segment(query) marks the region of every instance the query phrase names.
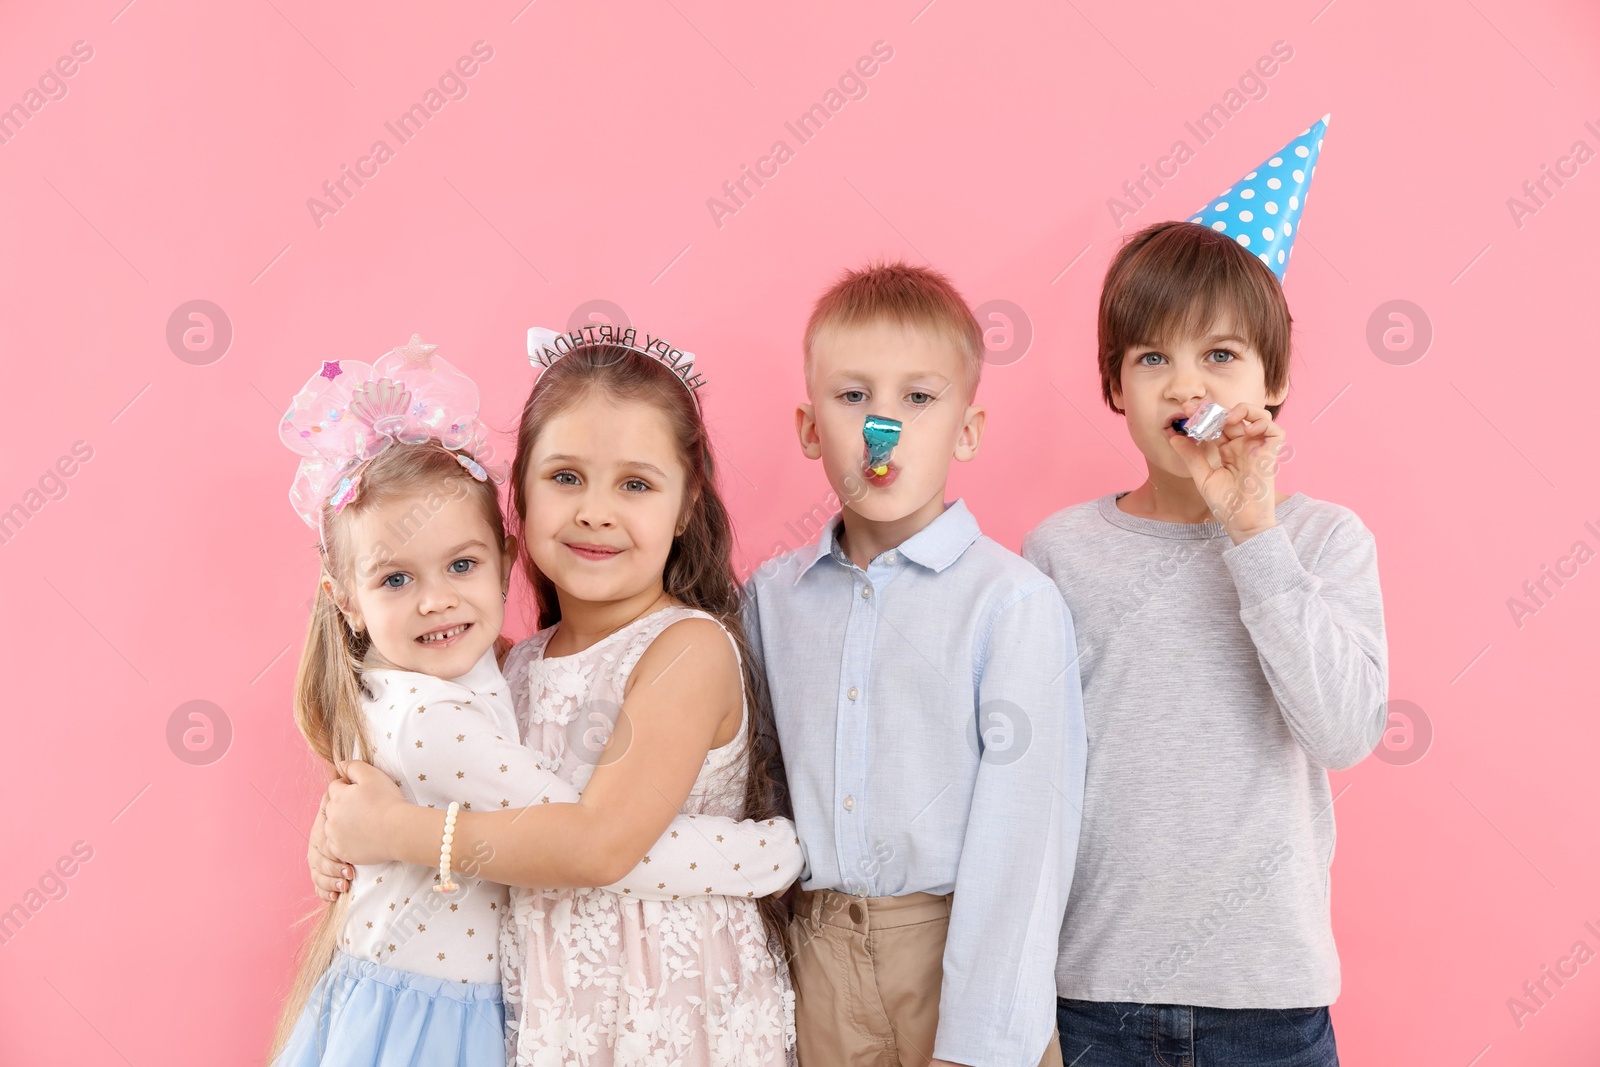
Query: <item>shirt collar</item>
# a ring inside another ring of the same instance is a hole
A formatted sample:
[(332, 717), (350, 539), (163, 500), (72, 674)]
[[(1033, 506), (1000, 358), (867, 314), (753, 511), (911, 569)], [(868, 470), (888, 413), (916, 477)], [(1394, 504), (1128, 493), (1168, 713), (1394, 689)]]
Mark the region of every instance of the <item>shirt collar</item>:
[(841, 515), (835, 514), (824, 526), (814, 546), (815, 552), (796, 575), (796, 582), (824, 558), (833, 555), (842, 559), (842, 552), (839, 548), (837, 536), (842, 520)]
[[(955, 562), (981, 536), (981, 529), (961, 498), (950, 504), (929, 524), (897, 547), (895, 551), (909, 560), (937, 572), (941, 572)], [(849, 562), (838, 545), (838, 535), (842, 525), (842, 518), (836, 515), (826, 526), (817, 540), (814, 554), (796, 576), (796, 583), (820, 561), (830, 556), (846, 566)]]

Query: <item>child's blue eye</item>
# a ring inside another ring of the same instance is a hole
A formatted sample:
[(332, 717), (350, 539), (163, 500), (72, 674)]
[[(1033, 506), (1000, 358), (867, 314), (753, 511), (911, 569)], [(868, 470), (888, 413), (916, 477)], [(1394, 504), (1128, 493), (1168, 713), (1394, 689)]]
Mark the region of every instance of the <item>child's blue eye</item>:
[(1211, 356), (1223, 357), (1227, 358), (1219, 359), (1216, 361), (1220, 363), (1225, 363), (1234, 361), (1238, 358), (1236, 353), (1225, 349), (1211, 351)]
[(629, 479), (623, 483), (623, 487), (630, 492), (645, 492), (650, 490), (650, 485), (646, 482), (640, 479)]
[(920, 391), (915, 391), (907, 395), (907, 399), (914, 405), (920, 406), (924, 406), (933, 402), (937, 397), (931, 393)]
[(1138, 361), (1141, 365), (1148, 366), (1153, 366), (1158, 364), (1145, 362), (1150, 359), (1162, 360), (1165, 358), (1161, 353), (1155, 352), (1148, 352), (1138, 356)]
[(861, 390), (847, 390), (840, 394), (840, 398), (848, 403), (859, 403), (865, 400), (866, 396), (865, 392)]
[(387, 576), (382, 580), (381, 585), (386, 588), (395, 589), (402, 588), (412, 580), (407, 574), (397, 572)]
[(475, 560), (463, 558), (453, 561), (449, 566), (450, 573), (459, 575), (469, 573), (476, 564)]
[[(558, 472), (551, 477), (559, 484), (570, 485), (574, 485), (578, 484), (578, 478), (574, 472), (564, 470)], [(562, 480), (564, 479), (571, 479), (570, 481)]]

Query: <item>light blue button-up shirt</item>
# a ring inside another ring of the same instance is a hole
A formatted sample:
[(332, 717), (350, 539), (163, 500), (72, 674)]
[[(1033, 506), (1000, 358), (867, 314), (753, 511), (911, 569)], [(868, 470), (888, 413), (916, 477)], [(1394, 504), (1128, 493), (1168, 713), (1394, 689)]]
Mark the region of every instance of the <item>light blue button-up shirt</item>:
[(1056, 948), (1078, 844), (1086, 754), (1085, 731), (1071, 618), (1056, 586), (1032, 565), (985, 536), (959, 499), (921, 531), (860, 569), (838, 547), (839, 519), (832, 519), (817, 542), (764, 563), (748, 583), (747, 629), (752, 650), (767, 673), (799, 834), (809, 865), (801, 886), (872, 896), (953, 892), (934, 1057), (967, 1064), (1033, 1067), (1054, 1029)]

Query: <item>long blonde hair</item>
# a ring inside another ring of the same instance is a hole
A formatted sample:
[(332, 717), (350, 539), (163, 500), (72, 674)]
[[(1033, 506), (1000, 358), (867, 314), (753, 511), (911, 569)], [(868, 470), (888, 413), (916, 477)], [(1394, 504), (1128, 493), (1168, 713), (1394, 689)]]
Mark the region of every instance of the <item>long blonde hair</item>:
[[(367, 632), (352, 629), (326, 584), (347, 588), (359, 564), (376, 565), (380, 560), (351, 560), (346, 519), (366, 508), (430, 489), (449, 499), (471, 493), (494, 532), (500, 551), (505, 548), (503, 516), (495, 484), (477, 481), (441, 444), (434, 442), (392, 445), (365, 465), (354, 497), (339, 514), (325, 504), (322, 519), (327, 542), (320, 546), (322, 568), (296, 682), (294, 709), (296, 724), (331, 781), (336, 761), (369, 758), (362, 706), (361, 666), (371, 644)], [(274, 1061), (286, 1045), (317, 984), (332, 963), (347, 909), (347, 894), (341, 893), (334, 902), (324, 902), (300, 921), (314, 923), (300, 951), (297, 969), (269, 1050), (268, 1063)], [(415, 508), (400, 522), (400, 532), (408, 536)], [(425, 507), (419, 521), (426, 521), (429, 511)], [(504, 637), (496, 643), (503, 652)]]

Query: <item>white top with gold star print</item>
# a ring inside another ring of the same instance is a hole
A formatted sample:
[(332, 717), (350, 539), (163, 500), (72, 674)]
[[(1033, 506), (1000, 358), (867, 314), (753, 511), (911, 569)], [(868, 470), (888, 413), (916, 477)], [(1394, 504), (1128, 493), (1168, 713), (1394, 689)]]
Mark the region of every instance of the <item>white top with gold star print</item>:
[[(521, 745), (511, 692), (491, 650), (466, 674), (450, 681), (415, 672), (369, 667), (363, 671), (365, 727), (373, 750), (368, 761), (393, 778), (411, 802), (442, 810), (455, 800), (465, 810), (525, 807), (536, 803), (576, 803), (579, 792), (568, 782), (543, 766), (539, 751)], [(396, 862), (356, 866), (340, 946), (347, 954), (408, 972), (462, 982), (499, 983), (498, 927), (507, 905), (507, 887), (458, 873), (474, 864), (471, 851), (457, 847), (454, 856), (456, 891), (437, 893), (438, 869)], [(667, 899), (704, 892), (744, 894), (751, 886), (749, 871), (740, 869), (769, 829), (723, 817), (679, 815), (651, 852), (654, 863), (643, 862), (609, 890), (648, 899)], [(720, 851), (696, 847), (709, 833), (729, 845)]]

